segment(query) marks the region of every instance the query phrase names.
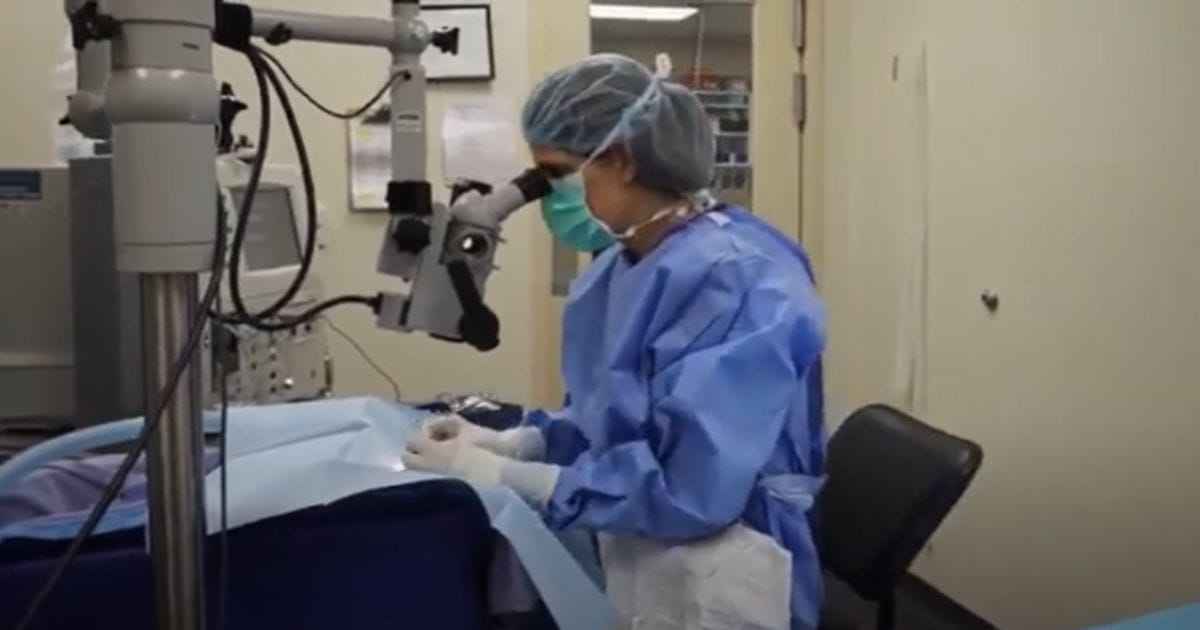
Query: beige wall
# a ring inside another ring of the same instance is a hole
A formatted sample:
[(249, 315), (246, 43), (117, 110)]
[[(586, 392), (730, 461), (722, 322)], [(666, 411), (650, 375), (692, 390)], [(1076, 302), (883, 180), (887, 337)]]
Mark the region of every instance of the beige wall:
[[(1200, 54), (1200, 4), (1189, 0), (1044, 0), (1037, 2), (922, 0), (824, 0), (823, 5), (823, 143), (809, 147), (819, 160), (822, 262), (832, 329), (828, 386), (831, 418), (868, 401), (905, 399), (896, 386), (897, 334), (903, 321), (929, 331), (917, 362), (927, 365), (921, 414), (937, 425), (980, 441), (987, 454), (981, 475), (917, 565), (920, 573), (1003, 628), (1072, 629), (1200, 598), (1200, 455), (1200, 391), (1195, 384), (1200, 363), (1200, 278), (1195, 272), (1200, 240), (1200, 118), (1200, 89), (1193, 63)], [(924, 210), (929, 216), (927, 289), (915, 308), (901, 307)], [(1000, 311), (989, 317), (978, 296), (989, 287), (1001, 294)], [(927, 45), (928, 91), (921, 89), (921, 46)]]
[(5, 36), (0, 38), (0, 58), (8, 60), (0, 71), (0, 81), (4, 86), (4, 96), (0, 101), (0, 166), (19, 166), (29, 164), (48, 164), (52, 158), (52, 121), (65, 114), (65, 104), (56, 101), (51, 86), (53, 73), (67, 30), (61, 2), (7, 2), (0, 6), (0, 21), (4, 24)]
[(752, 193), (755, 213), (766, 218), (782, 231), (794, 238), (800, 238), (801, 197), (800, 132), (794, 113), (794, 76), (800, 69), (800, 56), (794, 45), (794, 11), (791, 2), (760, 2), (755, 3), (753, 14), (753, 75), (754, 95), (751, 112), (751, 160), (754, 166)]
[[(548, 289), (551, 285), (552, 239), (544, 228), (534, 242), (534, 257), (537, 262), (530, 277), (533, 284), (533, 305), (530, 315), (535, 334), (533, 339), (534, 379), (534, 402), (549, 407), (559, 406), (564, 401), (564, 388), (561, 377), (560, 353), (562, 330), (561, 321), (564, 299), (550, 296)], [(557, 68), (588, 56), (591, 50), (590, 23), (588, 12), (589, 0), (529, 0), (529, 32), (541, 34), (530, 41), (530, 72), (534, 83)]]
[[(352, 308), (335, 311), (333, 318), (373, 354), (402, 387), (406, 396), (420, 397), (443, 391), (487, 391), (511, 400), (528, 401), (547, 397), (541, 390), (552, 390), (558, 373), (541, 362), (542, 356), (557, 356), (557, 335), (548, 328), (548, 239), (536, 212), (520, 212), (505, 227), (506, 244), (499, 256), (500, 271), (489, 284), (488, 302), (497, 310), (503, 324), (503, 346), (490, 355), (412, 335), (399, 335), (376, 331), (369, 314)], [(491, 97), (507, 105), (514, 121), (534, 78), (569, 55), (578, 56), (568, 42), (587, 42), (586, 5), (580, 1), (502, 0), (493, 6), (497, 77), (494, 82), (430, 87), (430, 176), (440, 191), (440, 150), (436, 139), (444, 104), (459, 98)], [(7, 64), (3, 70), (4, 98), (0, 100), (0, 164), (15, 165), (47, 162), (51, 156), (51, 118), (63, 113), (50, 88), (50, 77), (66, 31), (59, 2), (7, 2), (0, 6), (0, 22), (11, 26), (0, 40), (0, 57), (21, 62)], [(394, 283), (373, 273), (385, 215), (348, 213), (346, 137), (343, 124), (320, 114), (296, 97), (296, 104), (313, 159), (319, 198), (324, 208), (326, 248), (317, 267), (329, 294), (373, 292)], [(303, 84), (328, 103), (349, 107), (372, 93), (387, 72), (387, 54), (353, 48), (297, 43), (276, 51)], [(391, 394), (388, 386), (339, 338), (331, 335), (339, 394)], [(259, 0), (255, 6), (385, 16), (388, 3), (377, 0), (347, 0), (334, 7), (321, 0)], [(229, 52), (218, 52), (216, 68), (220, 78), (232, 81), (242, 98), (254, 105), (253, 85), (244, 61)], [(294, 156), (281, 115), (276, 117), (271, 156), (273, 162), (294, 163)], [(244, 115), (239, 127), (245, 132), (253, 130), (257, 119), (253, 112)], [(532, 32), (556, 33), (561, 36), (532, 37)]]
[[(819, 280), (823, 277), (824, 265), (824, 244), (825, 170), (826, 162), (823, 158), (826, 144), (827, 119), (826, 102), (826, 38), (833, 36), (825, 31), (825, 0), (817, 0), (806, 5), (806, 46), (802, 56), (802, 70), (806, 76), (808, 95), (806, 103), (807, 122), (801, 137), (801, 231), (802, 241), (811, 258)], [(821, 283), (824, 292), (831, 289)]]

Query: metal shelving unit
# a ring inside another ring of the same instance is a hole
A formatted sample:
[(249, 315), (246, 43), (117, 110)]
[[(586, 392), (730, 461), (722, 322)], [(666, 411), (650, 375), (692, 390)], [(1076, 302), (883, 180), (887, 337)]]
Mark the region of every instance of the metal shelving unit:
[[(750, 108), (752, 92), (748, 90), (724, 89), (698, 89), (695, 93), (708, 113), (713, 126), (716, 143), (716, 160), (714, 176), (711, 188), (718, 197), (729, 202), (749, 206), (753, 167), (750, 162), (749, 141)], [(729, 77), (722, 80), (749, 82), (737, 77)]]

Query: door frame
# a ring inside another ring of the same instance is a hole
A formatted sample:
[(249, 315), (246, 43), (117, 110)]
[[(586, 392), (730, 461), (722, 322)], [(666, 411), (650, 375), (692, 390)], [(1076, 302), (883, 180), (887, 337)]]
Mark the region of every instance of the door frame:
[(753, 93), (751, 108), (751, 159), (754, 169), (752, 189), (754, 212), (791, 237), (799, 239), (803, 236), (802, 159), (802, 133), (799, 113), (806, 108), (797, 100), (804, 97), (796, 87), (803, 70), (802, 58), (797, 31), (803, 24), (797, 18), (797, 7), (801, 0), (769, 0), (754, 2), (752, 35)]
[(825, 205), (825, 153), (826, 131), (825, 100), (826, 56), (825, 52), (826, 38), (825, 20), (827, 0), (805, 0), (805, 9), (803, 21), (805, 45), (801, 57), (802, 72), (805, 77), (805, 121), (800, 140), (801, 151), (800, 164), (801, 198), (800, 235), (819, 277), (825, 261), (825, 236), (824, 227)]
[[(563, 298), (553, 295), (553, 269), (556, 262), (553, 239), (546, 230), (538, 230), (539, 236), (533, 244), (535, 265), (530, 281), (531, 314), (534, 321), (532, 376), (533, 395), (527, 404), (550, 408), (560, 406), (565, 398), (560, 368)], [(535, 83), (554, 70), (569, 63), (586, 58), (591, 52), (590, 0), (528, 0), (529, 33), (538, 34), (530, 41), (529, 64), (531, 81)]]

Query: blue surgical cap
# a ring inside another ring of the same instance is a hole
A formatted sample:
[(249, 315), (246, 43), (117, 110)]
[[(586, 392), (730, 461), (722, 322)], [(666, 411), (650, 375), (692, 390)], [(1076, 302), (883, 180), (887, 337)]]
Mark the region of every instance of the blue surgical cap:
[(591, 157), (613, 146), (622, 146), (628, 151), (634, 164), (637, 181), (646, 187), (675, 194), (688, 195), (707, 188), (712, 178), (715, 149), (711, 124), (700, 101), (685, 87), (656, 78), (645, 66), (627, 57), (614, 54), (599, 54), (554, 72), (535, 87), (524, 109), (523, 124), (525, 138), (529, 145), (559, 149), (582, 157)]

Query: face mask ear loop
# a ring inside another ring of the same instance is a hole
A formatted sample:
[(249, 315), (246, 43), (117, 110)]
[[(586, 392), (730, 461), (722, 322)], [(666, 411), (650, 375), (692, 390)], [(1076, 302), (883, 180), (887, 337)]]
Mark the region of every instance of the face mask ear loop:
[(699, 213), (707, 212), (713, 209), (718, 205), (718, 201), (712, 194), (710, 189), (705, 188), (688, 194), (687, 193), (686, 197), (690, 205)]
[(698, 207), (693, 204), (690, 200), (686, 200), (681, 205), (664, 208), (657, 212), (651, 217), (638, 225), (632, 226), (620, 234), (611, 234), (614, 239), (620, 241), (626, 241), (636, 236), (636, 233), (647, 226), (667, 218), (689, 219), (701, 213)]

